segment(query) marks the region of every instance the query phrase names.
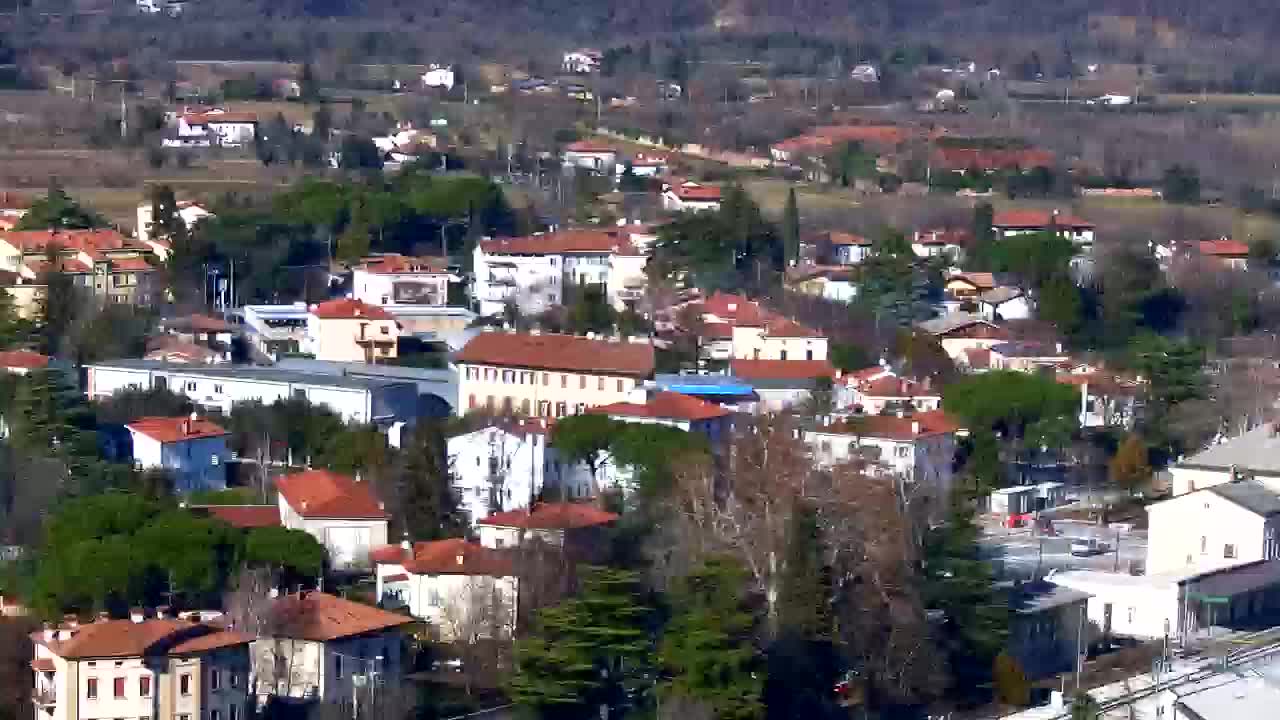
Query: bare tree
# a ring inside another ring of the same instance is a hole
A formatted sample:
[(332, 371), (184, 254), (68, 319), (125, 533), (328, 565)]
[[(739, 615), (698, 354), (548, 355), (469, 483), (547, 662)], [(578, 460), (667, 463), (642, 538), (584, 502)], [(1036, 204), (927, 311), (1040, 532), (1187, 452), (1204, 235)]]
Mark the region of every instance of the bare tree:
[(451, 593), (444, 606), (441, 619), (441, 634), (448, 642), (454, 656), (461, 661), (466, 694), (471, 695), (475, 687), (494, 688), (501, 684), (505, 670), (510, 667), (511, 641), (514, 625), (514, 589), (502, 579), (483, 576), (470, 576)]

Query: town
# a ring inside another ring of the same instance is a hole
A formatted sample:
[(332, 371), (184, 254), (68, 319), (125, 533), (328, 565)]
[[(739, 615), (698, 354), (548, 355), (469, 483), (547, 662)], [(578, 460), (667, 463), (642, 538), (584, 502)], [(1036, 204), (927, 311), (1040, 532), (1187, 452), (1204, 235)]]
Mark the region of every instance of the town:
[[(423, 38), (415, 11), (375, 8), (343, 29), (344, 10), (284, 7), (235, 17), (193, 0), (142, 0), (93, 10), (22, 4), (0, 24), (0, 418), (0, 720), (484, 719), (933, 720), (1271, 719), (1280, 694), (1280, 212), (1272, 69), (1210, 43), (1199, 66), (1184, 59), (1193, 42), (1219, 37), (1192, 20), (1090, 13), (1077, 36), (1029, 35), (1006, 47), (911, 30), (765, 29), (752, 9), (662, 10), (664, 19), (532, 17), (524, 4), (492, 22), (518, 41), (508, 48), (447, 2)], [(700, 31), (662, 32), (644, 23), (689, 23)], [(284, 38), (298, 17), (317, 25)]]

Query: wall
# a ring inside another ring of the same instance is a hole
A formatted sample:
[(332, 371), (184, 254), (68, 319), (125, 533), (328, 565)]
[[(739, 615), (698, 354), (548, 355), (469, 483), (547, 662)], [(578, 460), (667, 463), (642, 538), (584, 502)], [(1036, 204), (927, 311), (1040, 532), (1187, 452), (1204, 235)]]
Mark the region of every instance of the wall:
[[(380, 306), (401, 304), (435, 306), (445, 305), (447, 301), (448, 285), (448, 275), (443, 273), (374, 273), (358, 269), (353, 272), (353, 297), (367, 303)], [(410, 289), (414, 297), (410, 297)]]
[(628, 394), (637, 384), (637, 378), (571, 372), (527, 370), (459, 363), (459, 404), (455, 410), (460, 414), (492, 404), (494, 408), (502, 408), (508, 399), (512, 409), (521, 411), (528, 415), (559, 416), (580, 412), (586, 408), (627, 400)]
[(1230, 473), (1227, 468), (1219, 469), (1210, 469), (1192, 468), (1176, 465), (1169, 469), (1171, 480), (1171, 488), (1174, 496), (1184, 495), (1191, 492), (1231, 481)]
[(328, 319), (310, 315), (308, 319), (306, 349), (319, 360), (342, 362), (364, 362), (369, 363), (397, 357), (397, 341), (400, 331), (394, 320), (373, 320), (368, 318), (342, 319)]
[[(518, 581), (514, 576), (496, 578), (488, 576), (410, 574), (408, 580), (394, 583), (394, 587), (402, 591), (410, 614), (431, 624), (435, 635), (440, 641), (449, 642), (477, 633), (498, 629), (503, 636), (508, 635), (514, 628)], [(393, 586), (382, 581), (384, 576), (405, 573), (401, 565), (379, 565), (378, 597), (382, 599)]]
[(143, 434), (131, 431), (134, 462), (145, 468), (163, 467), (174, 473), (176, 484), (175, 491), (184, 493), (205, 489), (224, 489), (226, 485), (226, 462), (230, 457), (225, 437), (200, 438), (164, 444)]
[(368, 561), (369, 548), (387, 544), (387, 521), (374, 519), (305, 518), (287, 502), (283, 495), (278, 495), (278, 501), (282, 525), (287, 528), (305, 531), (325, 546), (335, 567), (367, 567)]
[(1110, 578), (1097, 583), (1086, 577), (1074, 577), (1075, 573), (1050, 577), (1051, 582), (1093, 594), (1087, 602), (1087, 619), (1100, 629), (1104, 629), (1110, 605), (1110, 628), (1113, 635), (1143, 639), (1163, 638), (1166, 621), (1172, 633), (1177, 634), (1179, 627), (1179, 585), (1175, 582), (1159, 578), (1119, 576), (1118, 580)]
[(1225, 556), (1224, 546), (1233, 544), (1236, 562), (1266, 559), (1264, 533), (1269, 528), (1275, 533), (1275, 523), (1268, 524), (1265, 519), (1210, 491), (1200, 491), (1147, 506), (1149, 527), (1146, 572), (1150, 574), (1186, 569), (1201, 564), (1220, 564), (1234, 560)]
[(735, 326), (733, 330), (733, 357), (737, 359), (787, 360), (827, 360), (828, 340), (822, 337), (782, 337), (765, 335), (762, 328)]
[(473, 258), (473, 298), (478, 304), (477, 311), (484, 316), (500, 315), (508, 301), (515, 303), (524, 314), (537, 314), (561, 302), (562, 294), (560, 257), (556, 255), (489, 255), (477, 244)]

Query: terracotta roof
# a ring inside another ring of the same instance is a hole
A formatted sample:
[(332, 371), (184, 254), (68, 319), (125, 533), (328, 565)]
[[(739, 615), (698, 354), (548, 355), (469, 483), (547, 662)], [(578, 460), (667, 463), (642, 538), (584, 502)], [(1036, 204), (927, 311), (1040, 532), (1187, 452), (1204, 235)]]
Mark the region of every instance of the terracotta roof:
[(828, 361), (822, 360), (763, 360), (735, 359), (730, 361), (730, 368), (733, 375), (750, 380), (811, 380), (818, 377), (834, 377), (834, 369)]
[(219, 630), (208, 634), (184, 640), (179, 642), (168, 649), (168, 655), (182, 655), (191, 654), (241, 645), (246, 645), (257, 639), (255, 635), (229, 630)]
[(974, 286), (977, 290), (982, 291), (988, 290), (994, 288), (996, 284), (993, 273), (987, 272), (966, 272), (962, 273), (956, 273), (947, 277), (946, 282), (949, 283), (954, 280), (958, 280), (966, 282)]
[(276, 480), (277, 489), (292, 509), (304, 518), (369, 519), (387, 519), (387, 514), (367, 482), (357, 482), (354, 478), (324, 470), (310, 470), (282, 476)]
[(727, 339), (732, 338), (733, 325), (725, 322), (708, 322), (701, 325), (701, 330), (699, 334), (703, 337), (713, 339)]
[(369, 561), (375, 564), (381, 563), (386, 564), (398, 564), (405, 560), (405, 549), (398, 545), (392, 544), (375, 546), (369, 550)]
[(362, 301), (348, 298), (324, 302), (314, 306), (310, 312), (317, 317), (323, 319), (339, 319), (394, 320), (393, 316), (382, 308)]
[(707, 186), (697, 185), (691, 186), (682, 185), (673, 187), (670, 191), (678, 198), (684, 201), (705, 202), (720, 201), (722, 197), (721, 187), (715, 186)]
[(361, 269), (372, 274), (444, 274), (448, 272), (448, 262), (446, 258), (429, 256), (407, 256), (396, 254), (388, 254), (366, 259)]
[(191, 510), (205, 512), (210, 516), (234, 527), (244, 528), (272, 527), (281, 525), (279, 508), (274, 505), (207, 505), (205, 506), (188, 506)]
[(497, 254), (520, 254), (529, 255), (579, 253), (610, 253), (627, 241), (618, 230), (572, 229), (520, 237), (483, 239), (479, 242), (484, 253)]
[(325, 642), (395, 628), (415, 622), (412, 617), (391, 613), (375, 607), (354, 602), (318, 591), (306, 591), (278, 598), (272, 607), (271, 616), (275, 630), (271, 635), (317, 642)]
[(765, 336), (777, 337), (820, 338), (824, 337), (821, 332), (803, 325), (796, 321), (770, 313), (766, 317)]
[(690, 421), (705, 420), (728, 416), (730, 412), (719, 405), (680, 393), (664, 391), (656, 393), (645, 403), (622, 402), (591, 408), (588, 412), (599, 414), (636, 417), (674, 419)]
[(815, 128), (808, 133), (781, 141), (773, 145), (773, 149), (786, 152), (823, 151), (841, 143), (850, 142), (866, 143), (883, 149), (898, 146), (911, 137), (912, 132), (905, 128), (895, 126), (873, 125), (848, 125), (846, 126), (822, 126)]
[(204, 113), (187, 113), (183, 117), (188, 125), (200, 125), (226, 123), (258, 123), (258, 117), (256, 113), (248, 112), (208, 112)]
[(864, 382), (858, 387), (858, 391), (864, 395), (874, 397), (887, 397), (906, 398), (926, 396), (940, 396), (937, 391), (927, 387), (920, 383), (910, 379), (893, 376), (886, 376)]
[(166, 321), (165, 326), (173, 328), (192, 332), (215, 333), (223, 333), (230, 332), (235, 328), (224, 319), (200, 314), (193, 314)]
[(29, 209), (33, 202), (32, 196), (20, 193), (4, 191), (0, 193), (0, 208), (4, 209), (23, 210)]
[[(206, 649), (250, 642), (254, 638), (236, 633), (226, 635), (224, 630), (205, 624), (176, 619), (148, 619), (138, 623), (128, 619), (100, 621), (82, 625), (75, 629), (72, 637), (66, 640), (43, 641), (41, 632), (31, 634), (33, 640), (46, 646), (58, 656), (69, 659), (132, 657), (171, 653), (188, 653), (201, 651), (203, 643), (209, 645)], [(212, 635), (223, 637), (199, 643), (195, 642)]]
[(194, 419), (184, 416), (177, 417), (145, 417), (126, 424), (127, 429), (162, 443), (172, 443), (205, 438), (228, 436), (224, 428), (204, 418), (198, 417)]
[(963, 229), (932, 228), (915, 232), (914, 242), (923, 245), (949, 245), (964, 246), (970, 244), (973, 238), (971, 231)]
[(652, 374), (656, 362), (652, 344), (623, 341), (613, 341), (566, 335), (487, 332), (473, 337), (455, 358), (458, 363), (482, 364), (599, 374), (647, 377)]
[(602, 142), (587, 140), (574, 141), (565, 147), (566, 151), (584, 153), (616, 153), (617, 151), (611, 146)]
[(121, 271), (144, 272), (154, 271), (156, 268), (152, 265), (143, 257), (126, 257), (124, 258), (114, 258), (110, 260), (111, 269), (114, 271)]
[(854, 246), (869, 247), (873, 245), (873, 241), (865, 237), (856, 234), (838, 231), (829, 231), (822, 234), (828, 242), (836, 246)]
[(884, 438), (884, 439), (908, 441), (928, 436), (956, 432), (961, 427), (941, 410), (917, 413), (911, 416), (879, 415), (853, 416), (833, 425), (816, 429), (816, 432)]
[(0, 351), (0, 367), (8, 368), (35, 369), (48, 367), (51, 357), (27, 350), (11, 350), (9, 351)]
[(390, 575), (382, 576), (382, 582), (400, 582), (407, 581), (410, 576), (406, 573), (398, 573)]
[(172, 335), (161, 335), (147, 340), (148, 349), (143, 358), (150, 359), (192, 364), (206, 364), (221, 359), (220, 354), (209, 348), (180, 338)]
[(701, 303), (700, 310), (704, 313), (713, 315), (734, 326), (763, 326), (766, 319), (766, 314), (758, 303), (743, 296), (717, 292)]
[(1043, 210), (1009, 210), (996, 213), (993, 222), (993, 226), (999, 228), (1032, 229), (1047, 229), (1052, 226), (1061, 228), (1080, 229), (1090, 229), (1095, 228), (1093, 224), (1081, 218), (1065, 213), (1060, 213), (1055, 217), (1054, 212)]
[(415, 574), (454, 575), (473, 575), (497, 577), (513, 576), (515, 573), (513, 559), (509, 553), (485, 547), (461, 538), (454, 538), (437, 541), (414, 543), (412, 557), (401, 564), (407, 572)]
[(23, 264), (36, 275), (40, 275), (46, 272), (59, 272), (73, 274), (86, 274), (92, 272), (91, 267), (77, 259), (59, 256), (52, 265), (45, 258), (24, 259)]
[(585, 504), (561, 502), (557, 503), (536, 503), (532, 510), (515, 510), (496, 513), (477, 521), (482, 525), (531, 529), (553, 529), (566, 530), (607, 525), (617, 520), (619, 516)]
[(30, 665), (33, 670), (39, 672), (52, 672), (56, 671), (56, 667), (52, 658), (47, 657), (43, 657), (32, 660)]
[(948, 170), (973, 170), (986, 171), (1009, 170), (1024, 170), (1039, 167), (1052, 167), (1056, 162), (1056, 155), (1048, 150), (1026, 149), (993, 149), (940, 147), (935, 150), (933, 160), (935, 165)]
[(1247, 257), (1249, 253), (1249, 246), (1245, 243), (1227, 238), (1222, 238), (1215, 240), (1205, 240), (1199, 241), (1198, 246), (1201, 255), (1223, 257)]
[(892, 375), (892, 371), (880, 365), (876, 365), (850, 372), (845, 374), (845, 384), (855, 386), (861, 383), (881, 376)]

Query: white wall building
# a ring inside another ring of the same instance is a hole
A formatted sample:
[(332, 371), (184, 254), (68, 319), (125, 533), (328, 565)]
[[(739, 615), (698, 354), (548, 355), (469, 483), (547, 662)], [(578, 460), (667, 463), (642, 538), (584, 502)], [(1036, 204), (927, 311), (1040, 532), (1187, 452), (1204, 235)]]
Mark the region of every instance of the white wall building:
[(455, 84), (455, 72), (451, 66), (433, 64), (429, 68), (421, 77), (422, 85), (427, 88), (443, 88), (451, 91)]
[(603, 174), (610, 174), (614, 171), (618, 161), (618, 151), (611, 146), (600, 142), (585, 140), (581, 140), (569, 144), (564, 150), (564, 164), (570, 166), (588, 170)]
[(1241, 480), (1216, 485), (1152, 504), (1147, 506), (1149, 529), (1146, 568), (1149, 573), (1185, 570), (1206, 565), (1280, 558), (1280, 494), (1255, 481)]
[(192, 417), (147, 417), (138, 419), (125, 425), (132, 437), (133, 460), (139, 467), (163, 469), (171, 473), (175, 481), (175, 491), (183, 494), (204, 490), (220, 490), (226, 487), (227, 462), (232, 455), (227, 447), (227, 432), (220, 426), (193, 413)]
[[(159, 259), (166, 260), (170, 251), (169, 246), (152, 242), (153, 203), (148, 202), (137, 205), (137, 222), (135, 233), (138, 240), (150, 246)], [(198, 222), (215, 215), (199, 203), (188, 201), (178, 201), (175, 213), (183, 222), (188, 231), (192, 230)]]
[(603, 56), (599, 50), (584, 48), (564, 53), (562, 60), (562, 69), (566, 72), (582, 74), (588, 74), (596, 71), (599, 67)]
[(1009, 210), (996, 213), (993, 219), (993, 228), (999, 238), (1006, 239), (1020, 235), (1051, 232), (1071, 240), (1077, 245), (1084, 249), (1092, 248), (1095, 238), (1095, 227), (1092, 223), (1070, 214), (1057, 211), (1027, 210)]
[(190, 398), (195, 404), (227, 414), (236, 402), (261, 402), (265, 404), (292, 399), (304, 399), (312, 404), (329, 408), (349, 422), (387, 426), (397, 422), (415, 422), (418, 416), (418, 391), (414, 382), (356, 376), (312, 373), (257, 366), (195, 366), (147, 360), (118, 360), (87, 366), (86, 394), (90, 400), (100, 399), (128, 389), (141, 390), (165, 388)]
[(1280, 489), (1280, 434), (1275, 423), (1265, 423), (1246, 432), (1217, 444), (1188, 457), (1170, 468), (1172, 491), (1175, 496), (1227, 482), (1240, 477), (1249, 477), (1273, 489)]
[(230, 112), (219, 108), (198, 113), (183, 112), (178, 118), (177, 133), (180, 140), (203, 139), (217, 145), (230, 146), (240, 146), (254, 142), (257, 131), (258, 119), (256, 114), (245, 112)]
[(384, 607), (405, 607), (414, 616), (430, 623), (434, 637), (443, 642), (471, 642), (488, 637), (509, 638), (515, 629), (519, 582), (511, 552), (489, 548), (460, 538), (432, 541), (379, 549), (376, 559), (377, 598)]
[(958, 425), (940, 410), (903, 417), (879, 415), (875, 416), (849, 416), (837, 422), (815, 428), (804, 433), (805, 440), (812, 450), (815, 462), (829, 467), (854, 459), (862, 458), (884, 466), (906, 481), (930, 492), (934, 498), (945, 499), (951, 495)]
[(324, 470), (310, 470), (284, 476), (276, 480), (281, 524), (288, 529), (303, 530), (317, 539), (328, 551), (332, 565), (337, 568), (368, 567), (370, 549), (387, 544), (388, 517), (383, 503), (375, 497), (368, 483)]
[(448, 287), (451, 276), (444, 258), (422, 257), (408, 257), (400, 255), (384, 255), (370, 259), (352, 271), (352, 298), (368, 304), (380, 306), (404, 305), (419, 306), (445, 306), (448, 301)]
[(503, 549), (518, 547), (535, 541), (562, 547), (577, 541), (597, 539), (595, 531), (616, 521), (619, 516), (600, 509), (592, 504), (563, 502), (546, 502), (537, 504), (530, 510), (519, 510), (496, 513), (479, 521), (478, 525), (481, 545), (488, 548)]
[(758, 303), (744, 297), (717, 292), (696, 307), (702, 325), (699, 332), (700, 353), (707, 359), (794, 360), (826, 361), (828, 349), (828, 339), (815, 330), (768, 310)]
[(698, 212), (719, 211), (722, 198), (722, 192), (719, 186), (705, 186), (689, 181), (676, 185), (669, 185), (663, 189), (663, 209), (672, 212)]

